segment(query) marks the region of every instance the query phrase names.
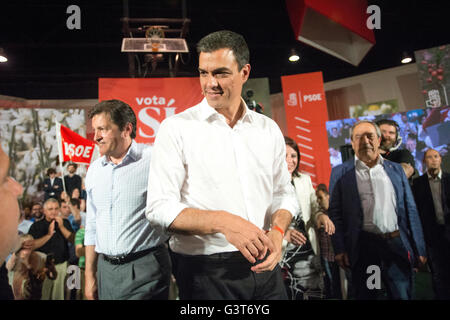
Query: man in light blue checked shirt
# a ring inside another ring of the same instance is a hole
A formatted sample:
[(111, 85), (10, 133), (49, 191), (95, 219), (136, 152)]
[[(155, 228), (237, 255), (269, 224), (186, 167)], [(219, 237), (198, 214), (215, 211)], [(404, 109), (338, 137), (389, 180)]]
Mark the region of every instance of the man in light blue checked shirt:
[(152, 228), (145, 216), (148, 177), (151, 149), (148, 145), (138, 144), (134, 141), (136, 134), (136, 118), (131, 106), (119, 100), (100, 101), (89, 114), (95, 134), (94, 139), (98, 146), (102, 157), (93, 162), (87, 173), (86, 180), (87, 202), (87, 213), (85, 231), (86, 260), (85, 277), (85, 292), (88, 299), (114, 300), (137, 299), (168, 299), (171, 270), (171, 264), (166, 243), (167, 236)]

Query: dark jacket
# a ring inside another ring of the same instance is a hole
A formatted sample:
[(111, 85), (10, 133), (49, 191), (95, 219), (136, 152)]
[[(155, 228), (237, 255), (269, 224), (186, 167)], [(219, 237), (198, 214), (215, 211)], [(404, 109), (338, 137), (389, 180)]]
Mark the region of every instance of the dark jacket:
[(443, 235), (450, 243), (450, 174), (448, 173), (442, 172), (441, 187), (441, 201), (444, 214), (445, 223), (443, 227), (436, 222), (436, 216), (432, 194), (428, 179), (427, 173), (413, 180), (413, 192), (423, 227), (425, 240), (428, 246), (433, 247), (433, 244), (441, 240)]
[(61, 194), (63, 190), (63, 183), (61, 178), (55, 177), (55, 179), (51, 185), (50, 180), (50, 178), (46, 178), (44, 181), (44, 193), (45, 191), (44, 201), (45, 201), (50, 198), (54, 198), (59, 199)]

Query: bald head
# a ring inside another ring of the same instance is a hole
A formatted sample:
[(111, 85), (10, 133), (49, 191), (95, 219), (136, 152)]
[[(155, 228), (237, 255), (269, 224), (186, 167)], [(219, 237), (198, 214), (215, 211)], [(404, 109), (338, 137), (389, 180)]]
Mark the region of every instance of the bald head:
[(438, 151), (437, 151), (433, 149), (429, 149), (425, 152), (424, 156), (424, 160), (423, 161), (426, 167), (428, 172), (433, 175), (438, 174), (441, 169), (441, 166), (442, 158)]

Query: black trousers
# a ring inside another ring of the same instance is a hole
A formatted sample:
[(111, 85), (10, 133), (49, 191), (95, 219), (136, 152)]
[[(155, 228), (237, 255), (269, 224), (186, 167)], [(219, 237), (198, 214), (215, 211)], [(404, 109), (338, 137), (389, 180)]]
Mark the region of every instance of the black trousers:
[(359, 258), (356, 262), (351, 271), (354, 298), (358, 300), (374, 300), (380, 298), (381, 290), (369, 287), (368, 282), (373, 271), (369, 271), (368, 266), (374, 266), (379, 268), (381, 272), (381, 281), (385, 287), (388, 299), (397, 300), (407, 300), (412, 299), (413, 285), (413, 274), (412, 265), (409, 260), (408, 253), (404, 246), (400, 237), (386, 240), (377, 237), (367, 232), (362, 232), (360, 237), (361, 247)]
[(175, 275), (179, 291), (179, 296), (181, 300), (286, 300), (287, 298), (282, 278), (281, 270), (278, 264), (271, 272), (255, 273), (251, 270), (252, 264), (245, 259), (240, 252), (231, 252), (208, 255), (200, 255), (192, 256), (171, 252), (173, 267), (173, 274)]
[(342, 300), (341, 282), (339, 265), (334, 261), (327, 261), (322, 256), (322, 265), (325, 271), (324, 282), (325, 291), (326, 299), (337, 299)]
[(428, 262), (431, 270), (432, 276), (432, 282), (433, 288), (435, 295), (435, 299), (440, 300), (450, 300), (450, 244), (443, 234), (439, 234), (437, 237), (438, 241), (434, 241), (433, 246), (428, 246)]

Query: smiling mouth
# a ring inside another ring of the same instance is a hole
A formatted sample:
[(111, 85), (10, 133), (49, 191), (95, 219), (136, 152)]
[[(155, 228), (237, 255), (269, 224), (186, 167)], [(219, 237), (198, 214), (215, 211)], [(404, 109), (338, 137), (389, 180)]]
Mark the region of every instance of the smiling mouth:
[(224, 93), (222, 92), (206, 92), (207, 95), (212, 96), (220, 96)]

